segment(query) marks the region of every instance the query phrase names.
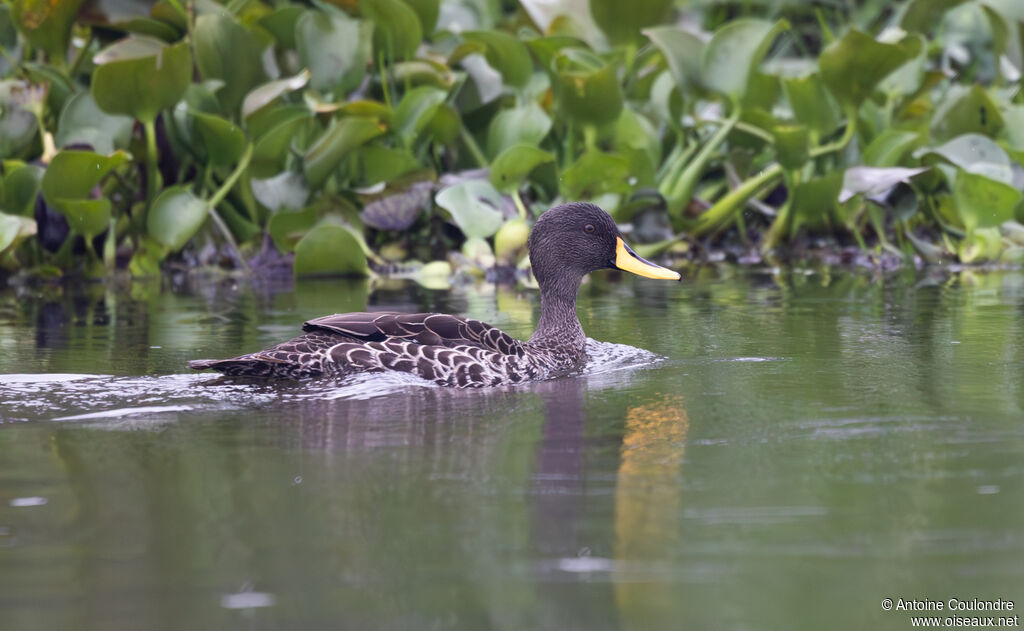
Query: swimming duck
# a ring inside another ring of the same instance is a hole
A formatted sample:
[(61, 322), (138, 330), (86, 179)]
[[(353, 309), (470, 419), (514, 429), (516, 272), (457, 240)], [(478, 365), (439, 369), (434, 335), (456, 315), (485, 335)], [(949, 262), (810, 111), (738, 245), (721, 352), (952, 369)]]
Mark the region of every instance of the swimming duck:
[(303, 378), (392, 370), (412, 373), (441, 385), (461, 388), (505, 385), (554, 377), (580, 369), (586, 360), (584, 333), (576, 313), (576, 297), (584, 274), (609, 267), (656, 279), (680, 280), (680, 274), (640, 258), (625, 242), (613, 219), (605, 211), (590, 203), (568, 203), (549, 209), (538, 218), (528, 239), (530, 262), (541, 293), (541, 312), (537, 329), (528, 342), (521, 341), (482, 321), (452, 315), (433, 313), (360, 312), (331, 315), (304, 322), (303, 335), (265, 350), (231, 359), (190, 361), (191, 369), (212, 369), (228, 375)]

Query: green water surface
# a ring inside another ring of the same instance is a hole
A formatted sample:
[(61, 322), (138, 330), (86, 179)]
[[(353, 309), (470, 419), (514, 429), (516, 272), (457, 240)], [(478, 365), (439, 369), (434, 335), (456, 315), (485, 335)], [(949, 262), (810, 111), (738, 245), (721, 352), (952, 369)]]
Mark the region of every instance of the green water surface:
[(882, 610), (882, 599), (1009, 599), (1024, 609), (1024, 274), (740, 273), (722, 269), (693, 275), (681, 284), (596, 274), (581, 291), (579, 313), (589, 337), (653, 351), (659, 358), (621, 348), (576, 377), (514, 388), (461, 392), (395, 379), (290, 384), (228, 383), (186, 372), (188, 358), (232, 356), (289, 338), (304, 319), (351, 309), (441, 310), (481, 318), (526, 338), (538, 317), (536, 292), (479, 285), (441, 291), (340, 280), (300, 282), (297, 286), (168, 280), (152, 285), (0, 289), (0, 628), (5, 630), (268, 629), (910, 629), (910, 613)]

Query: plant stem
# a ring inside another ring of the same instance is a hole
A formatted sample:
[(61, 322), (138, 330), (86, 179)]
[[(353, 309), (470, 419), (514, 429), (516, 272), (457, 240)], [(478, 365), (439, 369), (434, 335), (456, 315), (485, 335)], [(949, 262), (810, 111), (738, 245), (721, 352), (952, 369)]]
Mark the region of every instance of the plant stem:
[(147, 206), (147, 211), (152, 205), (158, 190), (162, 183), (158, 168), (157, 145), (155, 126), (155, 120), (143, 121), (146, 141), (146, 149), (147, 153), (146, 158), (147, 187), (146, 194)]
[(253, 152), (253, 144), (249, 142), (244, 153), (235, 169), (207, 202), (211, 218), (228, 243), (233, 253), (246, 272), (251, 273), (251, 269), (247, 262), (242, 255), (235, 239), (229, 228), (216, 211), (215, 207), (223, 200), (248, 166)]
[(698, 218), (693, 231), (694, 236), (702, 235), (711, 231), (721, 224), (734, 212), (745, 204), (747, 200), (774, 183), (782, 173), (782, 167), (778, 164), (773, 164), (756, 176), (745, 181), (738, 187), (725, 195)]
[(703, 173), (714, 151), (724, 141), (739, 119), (740, 113), (739, 108), (736, 108), (735, 113), (727, 119), (686, 166), (674, 182), (669, 183), (667, 199), (669, 212), (673, 217), (678, 217), (686, 203), (692, 198), (693, 192), (700, 177)]
[(479, 166), (484, 167), (489, 164), (487, 159), (472, 135), (464, 125), (460, 127), (460, 136), (472, 156)]
[(525, 205), (521, 198), (518, 190), (514, 190), (512, 193), (512, 197), (515, 205), (519, 213), (521, 219), (525, 220), (527, 216), (527, 210)]
[(94, 39), (94, 35), (90, 29), (89, 37), (83, 46), (78, 52), (73, 60), (68, 72), (68, 77), (74, 84), (74, 77), (83, 62), (90, 47)]
[(382, 50), (378, 55), (378, 67), (380, 71), (383, 96), (388, 109), (392, 107), (390, 95), (388, 87), (388, 81), (386, 69), (384, 62), (384, 54)]
[(813, 158), (843, 149), (849, 143), (853, 137), (856, 129), (857, 113), (856, 108), (852, 107), (846, 107), (847, 121), (847, 125), (842, 136), (837, 141), (811, 149), (809, 155)]

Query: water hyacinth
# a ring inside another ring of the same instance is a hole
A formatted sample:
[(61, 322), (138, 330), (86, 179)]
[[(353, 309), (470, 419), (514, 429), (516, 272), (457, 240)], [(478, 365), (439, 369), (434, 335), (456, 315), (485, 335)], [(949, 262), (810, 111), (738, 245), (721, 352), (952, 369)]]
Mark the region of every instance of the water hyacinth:
[[(112, 14), (74, 2), (42, 3), (19, 0), (0, 7), (0, 43), (8, 53), (0, 63), (0, 269), (15, 273), (108, 275), (123, 267), (137, 276), (157, 273), (168, 259), (246, 268), (269, 248), (294, 259), (295, 273), (386, 273), (383, 263), (455, 262), (472, 268), (520, 265), (522, 236), (543, 209), (567, 200), (595, 200), (627, 227), (639, 211), (669, 230), (643, 245), (645, 253), (698, 257), (722, 249), (743, 260), (782, 260), (812, 242), (912, 262), (1016, 262), (1023, 210), (1024, 108), (1021, 16), (1011, 3), (974, 1), (935, 4), (912, 0), (891, 11), (882, 3), (820, 8), (814, 16), (796, 7), (729, 9), (645, 0), (625, 11), (615, 2), (591, 0), (589, 14), (574, 13), (569, 3), (521, 1), (518, 10), (483, 9), (468, 0), (379, 0), (357, 3), (126, 1)], [(41, 229), (38, 204), (67, 227)], [(485, 241), (494, 257), (482, 256), (478, 238)]]

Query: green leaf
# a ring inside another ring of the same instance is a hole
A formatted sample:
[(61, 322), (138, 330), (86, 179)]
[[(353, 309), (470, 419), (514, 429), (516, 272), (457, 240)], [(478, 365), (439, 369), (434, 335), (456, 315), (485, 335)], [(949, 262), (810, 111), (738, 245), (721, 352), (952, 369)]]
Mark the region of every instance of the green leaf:
[(408, 91), (403, 97), (394, 112), (393, 119), (393, 127), (395, 132), (403, 141), (406, 146), (410, 146), (429, 123), (446, 97), (446, 91), (428, 86), (422, 86)]
[(951, 8), (962, 4), (967, 0), (911, 0), (905, 5), (899, 24), (901, 28), (907, 31), (914, 31), (924, 34), (929, 34), (938, 26), (946, 12)]
[(258, 23), (272, 35), (279, 49), (290, 50), (297, 48), (296, 33), (296, 26), (299, 18), (307, 12), (301, 5), (285, 4), (258, 19)]
[(337, 97), (342, 97), (360, 85), (365, 75), (367, 62), (370, 58), (374, 25), (370, 21), (353, 19), (340, 12), (328, 14), (317, 11), (308, 11), (299, 18), (295, 28), (297, 48), (302, 64), (309, 68), (311, 75), (310, 86), (314, 89), (331, 93)]
[(244, 151), (246, 144), (246, 138), (244, 132), (235, 124), (219, 116), (193, 111), (191, 113), (194, 127), (202, 144), (210, 164), (216, 166), (226, 166), (236, 164)]
[(424, 36), (428, 36), (433, 34), (437, 24), (440, 12), (440, 0), (406, 0), (406, 3), (416, 12), (421, 24)]
[(962, 263), (971, 263), (989, 260), (997, 260), (1004, 249), (999, 230), (994, 227), (989, 228), (979, 228), (969, 233), (959, 245), (958, 250), (958, 255)]
[(742, 99), (750, 85), (751, 79), (774, 40), (782, 32), (789, 29), (789, 24), (785, 19), (773, 23), (763, 20), (748, 18), (730, 20), (726, 25), (718, 29), (703, 51), (701, 60), (703, 81), (709, 88), (736, 100)]
[(319, 189), (327, 179), (337, 168), (348, 154), (369, 140), (380, 135), (384, 132), (377, 120), (357, 117), (347, 117), (340, 120), (313, 143), (305, 155), (303, 166), (307, 182), (312, 190)]
[(701, 62), (706, 45), (699, 37), (687, 31), (671, 26), (661, 26), (645, 29), (643, 32), (661, 52), (665, 59), (677, 87), (682, 88), (703, 87), (703, 77)]
[(566, 199), (581, 199), (592, 198), (604, 193), (626, 193), (630, 188), (628, 181), (631, 175), (628, 160), (620, 155), (603, 153), (596, 150), (588, 150), (562, 174), (561, 188)]
[(469, 31), (462, 34), (467, 41), (479, 43), (486, 49), (484, 54), (488, 64), (500, 73), (506, 84), (521, 88), (529, 82), (533, 69), (533, 63), (526, 45), (517, 38), (507, 33), (495, 30), (487, 31)]
[(282, 211), (274, 214), (268, 222), (267, 230), (277, 249), (283, 253), (292, 252), (300, 240), (316, 224), (318, 217), (317, 208), (311, 207), (295, 212)]
[(467, 180), (442, 189), (435, 197), (435, 203), (450, 213), (454, 222), (466, 237), (477, 237), (486, 238), (496, 233), (503, 223), (502, 204), (502, 196), (490, 183), (482, 180)]
[(975, 84), (971, 86), (954, 85), (950, 87), (949, 91), (936, 109), (931, 121), (931, 133), (936, 140), (943, 141), (963, 134), (974, 133), (993, 137), (1002, 129), (1004, 122), (999, 107), (982, 86)]
[(37, 227), (35, 221), (24, 217), (7, 214), (0, 212), (0, 255), (17, 246), (19, 242), (23, 239), (36, 234)]
[(309, 197), (309, 191), (302, 174), (285, 171), (269, 178), (252, 178), (251, 183), (253, 194), (257, 201), (273, 213), (286, 209), (292, 210), (302, 208), (306, 203)]
[(502, 152), (492, 163), (490, 169), (490, 181), (500, 191), (510, 193), (518, 189), (522, 183), (537, 166), (554, 161), (554, 155), (531, 145), (519, 144), (510, 147)]
[(268, 177), (280, 172), (286, 165), (290, 154), (295, 147), (295, 141), (308, 134), (308, 130), (313, 124), (313, 120), (309, 113), (304, 111), (299, 111), (296, 116), (285, 118), (277, 125), (265, 133), (255, 144), (250, 167), (254, 176), (259, 177)]
[(823, 82), (843, 105), (857, 107), (872, 94), (879, 82), (891, 73), (918, 55), (921, 50), (921, 40), (916, 37), (908, 37), (896, 44), (879, 43), (872, 37), (856, 29), (852, 29), (840, 39), (832, 43), (823, 51), (819, 59), (819, 67)]
[(904, 131), (893, 129), (886, 129), (881, 133), (863, 150), (863, 161), (865, 165), (876, 167), (892, 167), (901, 164), (904, 156), (921, 143), (921, 135), (916, 132)]
[(34, 48), (44, 49), (52, 62), (64, 61), (74, 20), (84, 0), (19, 0), (11, 4), (13, 18), (17, 27)]
[(422, 39), (422, 27), (417, 13), (407, 4), (401, 0), (361, 0), (360, 5), (363, 14), (374, 23), (373, 44), (375, 60), (382, 56), (389, 61), (399, 61), (413, 57)]
[(5, 166), (6, 174), (3, 178), (2, 208), (10, 213), (27, 216), (33, 213), (37, 196), (39, 192), (44, 171), (41, 167), (29, 164), (22, 164), (17, 166)]
[(915, 156), (935, 155), (968, 172), (985, 176), (1006, 184), (1013, 184), (1013, 172), (1010, 159), (1004, 150), (992, 140), (979, 134), (964, 134), (938, 147), (923, 149), (916, 152)]
[(204, 80), (215, 79), (223, 80), (224, 86), (216, 93), (225, 113), (237, 113), (246, 93), (266, 80), (262, 62), (262, 45), (250, 31), (226, 14), (201, 14), (197, 19), (193, 33), (196, 57), (196, 65)]
[(793, 233), (802, 225), (820, 226), (832, 210), (836, 207), (839, 194), (843, 184), (843, 177), (841, 172), (835, 171), (827, 175), (802, 181), (794, 187), (791, 209), (794, 218)]
[(41, 189), (45, 200), (52, 206), (57, 207), (59, 199), (86, 198), (90, 196), (95, 186), (113, 169), (129, 161), (129, 155), (120, 150), (108, 156), (89, 151), (73, 150), (62, 150), (54, 157), (42, 178)]
[(788, 125), (777, 125), (773, 130), (777, 159), (784, 169), (796, 170), (806, 164), (810, 157), (810, 139), (808, 128), (804, 125), (786, 124)]
[(624, 101), (621, 87), (614, 62), (606, 62), (596, 55), (583, 49), (564, 49), (555, 55), (552, 61), (553, 71), (553, 86), (557, 100), (560, 114), (586, 124), (599, 125), (613, 121), (621, 114)]
[(160, 39), (166, 42), (172, 42), (180, 38), (181, 34), (176, 28), (165, 22), (147, 17), (136, 17), (128, 19), (113, 22), (109, 25), (111, 28), (133, 34), (148, 36)]
[(953, 188), (953, 195), (957, 211), (969, 234), (978, 228), (995, 227), (1014, 218), (1015, 209), (1022, 199), (1022, 193), (1012, 186), (979, 174), (969, 172), (958, 168)]
[(295, 276), (320, 275), (349, 275), (366, 276), (368, 272), (367, 259), (355, 237), (344, 227), (331, 224), (321, 224), (308, 232), (295, 246), (294, 272)]
[(636, 44), (642, 40), (641, 29), (657, 24), (664, 23), (673, 5), (672, 0), (633, 0), (629, 2), (618, 0), (590, 0), (590, 12), (595, 22), (612, 44)]
[(362, 177), (361, 182), (363, 186), (369, 186), (381, 183), (387, 183), (400, 176), (419, 167), (419, 163), (410, 151), (373, 144), (362, 147), (359, 151), (359, 159), (361, 167)]
[(536, 102), (531, 102), (517, 107), (502, 110), (493, 119), (488, 129), (487, 143), (487, 152), (489, 156), (495, 157), (507, 148), (517, 144), (539, 145), (552, 128), (552, 121), (544, 111)]
[(160, 111), (173, 106), (180, 100), (191, 83), (192, 71), (192, 62), (189, 44), (185, 41), (169, 46), (158, 40), (144, 37), (129, 37), (108, 47), (96, 55), (93, 60), (98, 66), (93, 73), (91, 91), (96, 103), (100, 109), (109, 114), (124, 114), (145, 122), (153, 122)]
[(242, 118), (248, 118), (254, 113), (263, 108), (284, 94), (303, 88), (308, 82), (311, 76), (309, 70), (303, 70), (294, 76), (269, 82), (255, 88), (246, 95), (242, 105)]
[(71, 144), (87, 144), (99, 153), (108, 154), (119, 148), (127, 148), (130, 139), (134, 121), (131, 117), (107, 114), (100, 110), (90, 92), (86, 91), (77, 94), (68, 101), (60, 116), (54, 143), (60, 148)]
[(101, 233), (108, 228), (111, 212), (111, 204), (109, 199), (60, 199), (54, 199), (51, 205), (64, 215), (73, 231), (89, 239)]
[(817, 73), (801, 77), (786, 77), (782, 79), (782, 85), (793, 112), (794, 119), (807, 126), (811, 131), (816, 140), (833, 133), (839, 125), (839, 119), (834, 100), (827, 91), (819, 75)]
[(6, 80), (0, 82), (0, 159), (6, 159), (17, 156), (24, 150), (30, 146), (37, 136), (38, 124), (36, 116), (29, 110), (20, 105), (32, 98), (30, 92), (34, 88), (26, 82)]
[(187, 185), (168, 187), (157, 197), (147, 215), (147, 230), (150, 237), (173, 252), (180, 250), (201, 228), (209, 213), (209, 207), (206, 201), (195, 196)]

